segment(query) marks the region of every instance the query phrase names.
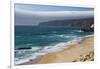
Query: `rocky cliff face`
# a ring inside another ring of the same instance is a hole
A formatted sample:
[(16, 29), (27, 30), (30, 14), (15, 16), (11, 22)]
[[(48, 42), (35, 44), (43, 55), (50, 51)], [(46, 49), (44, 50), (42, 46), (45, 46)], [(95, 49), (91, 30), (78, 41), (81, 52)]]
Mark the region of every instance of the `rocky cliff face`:
[(87, 32), (94, 32), (94, 24), (92, 24), (94, 23), (90, 24), (86, 23), (88, 24), (83, 24), (81, 28), (82, 31)]
[(64, 20), (58, 20), (45, 22), (39, 24), (39, 26), (51, 26), (58, 27), (62, 26), (69, 27), (77, 27), (81, 29), (83, 31), (89, 32), (87, 31), (92, 32), (94, 31), (94, 27), (90, 27), (94, 25), (94, 18), (85, 18), (83, 19), (78, 19)]

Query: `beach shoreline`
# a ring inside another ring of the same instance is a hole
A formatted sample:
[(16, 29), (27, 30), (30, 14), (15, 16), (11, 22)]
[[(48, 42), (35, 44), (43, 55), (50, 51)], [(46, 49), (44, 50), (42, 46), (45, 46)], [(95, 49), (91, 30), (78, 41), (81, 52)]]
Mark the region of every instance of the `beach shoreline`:
[(91, 37), (85, 37), (83, 41), (81, 43), (68, 46), (68, 47), (61, 51), (53, 53), (49, 53), (43, 56), (37, 63), (38, 64), (44, 64), (53, 63), (57, 63), (72, 62), (80, 62), (89, 61), (93, 61), (94, 59), (94, 40), (93, 36), (89, 36)]
[[(94, 59), (94, 36), (93, 35), (91, 36), (87, 36), (85, 37), (80, 41), (74, 44), (72, 43), (71, 45), (65, 46), (66, 47), (62, 50), (55, 52), (48, 53), (39, 57), (40, 58), (34, 59), (36, 60), (29, 59), (29, 61), (19, 64), (16, 65), (23, 65), (38, 64), (43, 64), (54, 63), (58, 63), (73, 62), (84, 62), (84, 58), (86, 61), (93, 61)], [(90, 57), (92, 58), (87, 58)]]

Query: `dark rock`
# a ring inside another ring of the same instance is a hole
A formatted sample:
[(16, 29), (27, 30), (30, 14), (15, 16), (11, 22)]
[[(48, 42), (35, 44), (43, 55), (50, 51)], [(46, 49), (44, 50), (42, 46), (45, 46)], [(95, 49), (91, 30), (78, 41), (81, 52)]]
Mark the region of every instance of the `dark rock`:
[(14, 50), (22, 50), (27, 49), (31, 49), (31, 47), (26, 47), (24, 48), (17, 48)]
[(83, 24), (81, 28), (82, 31), (87, 32), (94, 32), (94, 24), (92, 23), (85, 23), (87, 24)]

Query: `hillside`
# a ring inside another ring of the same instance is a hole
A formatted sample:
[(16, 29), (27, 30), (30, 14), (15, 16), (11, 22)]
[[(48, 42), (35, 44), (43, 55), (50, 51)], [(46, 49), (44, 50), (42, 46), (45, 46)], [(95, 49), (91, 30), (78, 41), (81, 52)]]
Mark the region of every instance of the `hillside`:
[(59, 27), (63, 26), (68, 27), (75, 27), (79, 28), (84, 31), (90, 31), (90, 32), (94, 31), (94, 27), (91, 28), (91, 25), (95, 26), (94, 25), (94, 18), (86, 18), (82, 19), (77, 19), (63, 20), (58, 20), (45, 22), (40, 23), (38, 26), (42, 26), (51, 27)]

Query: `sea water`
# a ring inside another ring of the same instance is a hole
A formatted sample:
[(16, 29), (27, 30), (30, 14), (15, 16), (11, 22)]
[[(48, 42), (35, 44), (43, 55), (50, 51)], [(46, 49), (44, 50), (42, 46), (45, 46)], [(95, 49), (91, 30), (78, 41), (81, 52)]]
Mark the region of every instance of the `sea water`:
[[(47, 53), (59, 51), (66, 47), (66, 46), (71, 44), (74, 43), (78, 42), (82, 40), (82, 37), (89, 35), (91, 35), (94, 33), (92, 32), (83, 32), (79, 30), (81, 29), (77, 28), (73, 28), (69, 27), (71, 28), (63, 27), (48, 27), (32, 26), (15, 26), (15, 45), (14, 49), (15, 48), (14, 52), (15, 56), (14, 55), (15, 59), (15, 64), (18, 64), (29, 61), (29, 59), (33, 59), (34, 60), (40, 56), (47, 54)], [(19, 49), (22, 48), (24, 49)]]

